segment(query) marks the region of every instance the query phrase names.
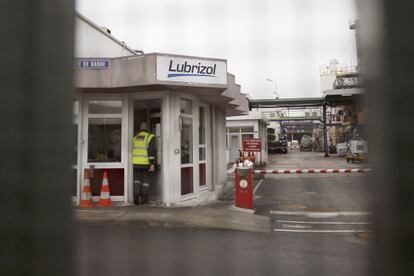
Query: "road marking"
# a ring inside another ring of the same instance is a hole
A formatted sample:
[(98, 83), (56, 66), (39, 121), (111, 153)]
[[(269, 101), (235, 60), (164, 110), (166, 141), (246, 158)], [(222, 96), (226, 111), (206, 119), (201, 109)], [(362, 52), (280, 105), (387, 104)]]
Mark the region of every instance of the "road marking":
[(318, 230), (300, 229), (273, 229), (274, 232), (289, 232), (308, 233), (359, 233), (370, 232), (372, 231), (364, 230)]
[(253, 194), (255, 194), (258, 189), (264, 180), (265, 179), (263, 179), (259, 180), (259, 181), (254, 189)]
[(339, 216), (364, 216), (371, 215), (371, 213), (370, 212), (362, 211), (352, 211), (332, 212), (319, 212), (299, 211), (286, 211), (272, 210), (271, 209), (270, 214), (275, 215), (288, 215), (305, 216), (315, 218), (327, 218)]
[(314, 221), (300, 221), (282, 220), (276, 220), (275, 222), (285, 223), (289, 223), (306, 224), (321, 224), (340, 225), (368, 225), (372, 223), (368, 222), (332, 222)]
[(311, 228), (311, 226), (304, 225), (294, 224), (296, 225), (283, 224), (282, 226), (286, 228), (290, 228), (301, 229)]

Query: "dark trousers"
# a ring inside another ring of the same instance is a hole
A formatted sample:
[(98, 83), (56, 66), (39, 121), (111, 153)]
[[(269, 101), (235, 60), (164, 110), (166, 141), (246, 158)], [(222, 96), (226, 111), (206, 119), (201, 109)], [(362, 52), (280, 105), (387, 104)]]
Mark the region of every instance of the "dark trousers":
[(141, 198), (141, 203), (144, 203), (148, 202), (150, 185), (150, 181), (148, 169), (150, 167), (144, 166), (140, 166), (134, 165), (133, 190), (134, 199), (134, 203), (138, 203), (140, 196)]

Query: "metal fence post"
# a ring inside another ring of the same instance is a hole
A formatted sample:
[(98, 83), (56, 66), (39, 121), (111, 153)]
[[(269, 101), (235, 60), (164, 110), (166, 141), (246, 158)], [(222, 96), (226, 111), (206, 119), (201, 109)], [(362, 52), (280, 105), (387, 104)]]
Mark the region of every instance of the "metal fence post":
[(71, 259), (71, 219), (70, 192), (72, 152), (72, 113), (73, 89), (72, 67), (73, 49), (73, 1), (55, 0), (18, 0), (2, 2), (0, 13), (0, 35), (2, 39), (0, 46), (1, 73), (0, 78), (2, 101), (1, 109), (0, 162), (1, 181), (0, 200), (1, 219), (0, 228), (1, 243), (0, 250), (0, 275), (73, 275), (73, 267)]
[(414, 57), (411, 53), (414, 48), (414, 38), (411, 34), (414, 21), (412, 14), (412, 1), (404, 0), (400, 1), (382, 0), (358, 0), (358, 6), (360, 13), (360, 31), (361, 53), (365, 85), (367, 89), (368, 127), (370, 154), (369, 158), (374, 172), (368, 180), (371, 185), (374, 202), (374, 234), (371, 267), (371, 275), (414, 275), (414, 256), (413, 252), (414, 242), (413, 220), (414, 200), (414, 176), (413, 172), (414, 156), (414, 148), (412, 144), (414, 133), (412, 121), (414, 117), (412, 83)]

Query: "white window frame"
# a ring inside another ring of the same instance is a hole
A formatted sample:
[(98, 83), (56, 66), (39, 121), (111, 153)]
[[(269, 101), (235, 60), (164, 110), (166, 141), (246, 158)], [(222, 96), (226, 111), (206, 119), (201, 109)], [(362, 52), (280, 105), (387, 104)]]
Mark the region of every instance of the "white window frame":
[(200, 164), (206, 164), (206, 185), (202, 186), (201, 187), (199, 182), (198, 184), (200, 191), (212, 190), (212, 169), (211, 158), (212, 154), (211, 137), (211, 116), (210, 105), (205, 103), (200, 102), (198, 110), (198, 123), (200, 120), (200, 116), (199, 112), (200, 108), (204, 108), (205, 115), (204, 113), (205, 137), (205, 144), (201, 145), (199, 143), (199, 138), (197, 142), (198, 144), (198, 148), (205, 148), (205, 153), (206, 157), (205, 160), (198, 160), (198, 169)]
[[(182, 164), (180, 163), (180, 191), (181, 201), (187, 201), (199, 197), (199, 182), (198, 161), (199, 157), (198, 148), (198, 124), (199, 126), (198, 119), (198, 101), (194, 96), (180, 93), (178, 103), (181, 104), (182, 99), (191, 101), (192, 105), (192, 115), (181, 113), (181, 109), (178, 105), (178, 110), (180, 118), (188, 118), (192, 120), (192, 135), (193, 135), (192, 139), (193, 145), (192, 144), (193, 158), (192, 163)], [(187, 168), (192, 166), (193, 170), (193, 192), (188, 194), (182, 195), (181, 192), (181, 168)], [(181, 147), (181, 143), (179, 146)], [(180, 134), (181, 136), (181, 129)]]
[[(230, 136), (238, 136), (239, 143), (240, 147), (241, 150), (243, 146), (243, 142), (242, 137), (244, 135), (253, 135), (253, 138), (259, 138), (260, 136), (258, 125), (258, 123), (253, 120), (248, 120), (245, 122), (246, 121), (241, 122), (237, 121), (227, 121), (226, 124), (226, 139), (228, 155), (229, 162), (231, 162), (230, 157), (231, 152), (230, 143), (231, 141)], [(241, 128), (253, 128), (253, 132), (242, 132)], [(238, 128), (238, 132), (231, 132), (230, 133), (229, 128)]]
[[(128, 126), (128, 98), (126, 93), (118, 94), (91, 94), (83, 95), (83, 104), (82, 109), (84, 115), (82, 119), (83, 124), (82, 129), (83, 134), (80, 142), (82, 150), (81, 169), (81, 178), (84, 178), (85, 169), (89, 169), (93, 166), (94, 169), (124, 169), (124, 196), (111, 196), (112, 201), (122, 201), (127, 202), (128, 195), (127, 174), (128, 146)], [(121, 118), (121, 162), (88, 162), (88, 137), (89, 119), (92, 118)], [(113, 100), (121, 101), (121, 113), (115, 114), (89, 114), (89, 101), (94, 101), (94, 100), (98, 101)], [(99, 201), (99, 196), (93, 196), (93, 201)]]
[[(76, 205), (79, 205), (80, 201), (80, 193), (82, 186), (81, 172), (80, 168), (82, 167), (81, 165), (82, 151), (81, 145), (83, 120), (83, 102), (82, 97), (75, 97), (73, 103), (78, 102), (78, 115), (76, 124), (78, 125), (77, 138), (77, 159), (76, 164), (72, 164), (72, 169), (76, 169), (76, 196), (72, 196), (72, 202), (76, 203)], [(73, 121), (73, 124), (75, 124), (75, 121)]]

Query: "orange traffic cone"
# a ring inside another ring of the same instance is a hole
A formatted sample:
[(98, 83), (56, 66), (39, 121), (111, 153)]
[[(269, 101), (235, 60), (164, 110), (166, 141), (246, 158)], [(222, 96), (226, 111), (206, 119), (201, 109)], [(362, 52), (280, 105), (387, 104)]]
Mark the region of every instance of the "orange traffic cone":
[(80, 205), (78, 205), (82, 208), (93, 207), (91, 191), (90, 186), (89, 173), (87, 172), (85, 172), (84, 181), (81, 196)]
[(98, 207), (103, 207), (112, 206), (112, 202), (111, 202), (109, 186), (108, 181), (107, 171), (105, 170), (103, 174), (103, 180), (101, 188), (100, 200), (97, 206)]

